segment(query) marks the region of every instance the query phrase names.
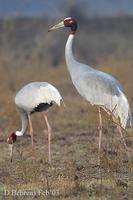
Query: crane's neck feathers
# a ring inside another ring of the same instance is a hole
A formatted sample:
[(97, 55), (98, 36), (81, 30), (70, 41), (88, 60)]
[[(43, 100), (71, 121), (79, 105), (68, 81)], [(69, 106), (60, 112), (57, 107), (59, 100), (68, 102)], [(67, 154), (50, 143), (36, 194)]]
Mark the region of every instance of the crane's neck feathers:
[(76, 33), (76, 31), (72, 31), (71, 29), (70, 35), (75, 35)]
[(74, 68), (75, 65), (76, 67), (76, 60), (74, 58), (72, 50), (72, 45), (74, 37), (74, 34), (72, 34), (71, 31), (67, 41), (65, 50), (65, 54), (66, 62), (68, 69), (70, 73), (71, 74)]
[(28, 125), (28, 116), (26, 112), (21, 109), (18, 110), (20, 110), (20, 114), (22, 125), (21, 130), (19, 131), (14, 132), (16, 133), (16, 136), (24, 136), (22, 135), (26, 132)]
[(77, 30), (77, 24), (75, 24), (71, 26), (71, 30), (70, 34), (75, 35), (75, 34)]
[(75, 33), (76, 31), (72, 32), (70, 32), (66, 45), (65, 50), (65, 57), (67, 66), (71, 76), (72, 77), (77, 75), (77, 76), (83, 72), (83, 68), (85, 71), (86, 69), (91, 71), (93, 70), (95, 70), (91, 67), (87, 65), (79, 63), (81, 62), (76, 61), (76, 60), (73, 55), (73, 51), (72, 48), (73, 42), (75, 35)]
[(16, 136), (23, 136), (23, 131), (17, 131), (15, 132)]

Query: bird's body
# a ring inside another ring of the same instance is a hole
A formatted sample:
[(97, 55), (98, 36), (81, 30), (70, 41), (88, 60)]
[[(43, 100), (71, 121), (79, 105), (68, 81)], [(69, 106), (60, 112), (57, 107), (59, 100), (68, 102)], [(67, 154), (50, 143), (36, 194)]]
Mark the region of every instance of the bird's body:
[(91, 105), (94, 105), (103, 106), (111, 112), (113, 112), (112, 114), (118, 119), (119, 117), (122, 128), (123, 127), (124, 129), (128, 123), (130, 124), (132, 120), (131, 113), (131, 112), (128, 101), (123, 91), (123, 89), (119, 82), (113, 77), (110, 75), (101, 71), (95, 69), (87, 65), (83, 64), (80, 63), (75, 60), (72, 53), (72, 43), (74, 36), (73, 34), (70, 34), (66, 45), (65, 54), (66, 61), (68, 69), (69, 70), (72, 81), (80, 95), (85, 99), (91, 103)]
[[(21, 109), (28, 113), (38, 112), (45, 111), (50, 107), (52, 106), (51, 104), (55, 103), (59, 106), (60, 106), (60, 102), (62, 99), (62, 98), (58, 90), (52, 85), (46, 82), (32, 82), (23, 87), (16, 95), (15, 99), (15, 103), (19, 109)], [(37, 111), (37, 106), (39, 109), (39, 105), (41, 105), (43, 106), (40, 106), (40, 110)]]
[(33, 129), (30, 115), (36, 112), (42, 112), (48, 128), (49, 140), (49, 161), (51, 161), (50, 148), (51, 132), (51, 128), (48, 121), (47, 116), (47, 112), (50, 107), (55, 104), (57, 104), (59, 107), (62, 100), (63, 100), (58, 90), (52, 85), (46, 82), (31, 82), (23, 87), (16, 95), (15, 98), (15, 103), (17, 107), (19, 110), (22, 122), (22, 127), (20, 131), (17, 131), (11, 135), (8, 139), (8, 143), (13, 143), (13, 139), (14, 137), (16, 141), (16, 136), (23, 136), (23, 135), (26, 131), (29, 123), (30, 131), (30, 136), (31, 134), (32, 147), (34, 142), (33, 137)]
[[(112, 116), (117, 122), (118, 128), (122, 138), (122, 133), (120, 129), (121, 127), (125, 128), (128, 122), (131, 126), (132, 122), (131, 110), (127, 99), (120, 84), (115, 78), (108, 74), (95, 69), (85, 64), (80, 63), (76, 61), (73, 55), (72, 49), (73, 41), (77, 28), (77, 24), (76, 20), (70, 17), (68, 17), (58, 24), (52, 27), (49, 31), (50, 31), (63, 27), (69, 27), (71, 30), (66, 44), (65, 53), (65, 57), (67, 66), (70, 73), (71, 78), (74, 85), (81, 96), (92, 104), (98, 106), (99, 116), (99, 151), (101, 146), (102, 130), (102, 126), (101, 109), (105, 110), (108, 114)], [(124, 145), (126, 146), (125, 142)]]

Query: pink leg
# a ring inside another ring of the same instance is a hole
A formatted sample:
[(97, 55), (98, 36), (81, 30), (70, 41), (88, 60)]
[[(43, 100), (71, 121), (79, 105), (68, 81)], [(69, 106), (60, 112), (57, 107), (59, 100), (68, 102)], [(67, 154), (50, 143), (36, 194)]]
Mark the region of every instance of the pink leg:
[(51, 163), (51, 129), (50, 125), (48, 121), (47, 114), (46, 112), (42, 112), (44, 119), (45, 119), (48, 130), (48, 151), (49, 163)]
[(116, 124), (117, 128), (118, 131), (123, 142), (123, 144), (125, 148), (127, 151), (131, 151), (130, 148), (128, 148), (125, 141), (123, 136), (122, 129), (118, 121), (116, 121), (116, 120), (113, 116), (112, 114), (114, 111), (116, 108), (117, 104), (116, 104), (111, 114), (111, 112), (109, 112), (105, 107), (101, 107), (111, 116), (112, 115), (112, 121)]
[(31, 117), (32, 116), (28, 115), (29, 124), (30, 132), (31, 139), (32, 147), (34, 147), (34, 142), (33, 133), (33, 129), (32, 124)]
[(99, 132), (99, 154), (101, 150), (101, 148), (102, 134), (102, 121), (101, 110), (100, 105), (98, 109), (99, 119), (99, 128), (98, 126)]
[(123, 142), (123, 144), (126, 150), (129, 150), (124, 139), (121, 127), (118, 125), (117, 128), (120, 134), (120, 136)]
[(111, 114), (104, 106), (100, 107), (106, 112), (107, 112), (108, 115), (112, 115)]
[(112, 112), (107, 110), (104, 106), (101, 107), (108, 115), (112, 117), (112, 119), (113, 123), (117, 125), (118, 126), (119, 126), (119, 122), (117, 121), (113, 115), (114, 109), (115, 111), (117, 104), (112, 111)]

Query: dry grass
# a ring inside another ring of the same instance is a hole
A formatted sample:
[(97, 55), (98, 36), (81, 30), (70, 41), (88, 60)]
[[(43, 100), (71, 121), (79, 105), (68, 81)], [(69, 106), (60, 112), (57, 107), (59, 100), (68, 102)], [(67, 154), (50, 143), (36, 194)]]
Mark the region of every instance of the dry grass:
[[(8, 62), (3, 66), (1, 63), (0, 72), (0, 78), (1, 82), (0, 89), (1, 94), (0, 103), (1, 104), (0, 113), (1, 117), (0, 122), (0, 136), (3, 141), (1, 144), (0, 159), (0, 189), (1, 199), (13, 200), (32, 199), (38, 199), (85, 200), (90, 200), (133, 199), (133, 156), (126, 153), (115, 128), (104, 113), (104, 127), (103, 150), (101, 154), (101, 163), (100, 168), (97, 164), (98, 146), (97, 115), (97, 109), (92, 107), (77, 94), (72, 84), (64, 64), (58, 68), (55, 69), (38, 65), (23, 66), (20, 68), (10, 68)], [(49, 118), (53, 128), (52, 153), (52, 164), (48, 165), (47, 158), (48, 147), (47, 142), (47, 132), (40, 114), (33, 115), (36, 143), (35, 148), (31, 149), (30, 139), (27, 134), (22, 138), (18, 138), (17, 142), (14, 146), (14, 155), (12, 164), (9, 159), (8, 145), (6, 143), (6, 138), (12, 131), (20, 128), (20, 123), (19, 114), (16, 110), (13, 99), (16, 93), (22, 86), (31, 81), (37, 81), (47, 81), (55, 85), (60, 91), (64, 98), (66, 104), (66, 108), (53, 107), (49, 112)], [(109, 58), (105, 61), (99, 60), (99, 69), (103, 69), (115, 75), (123, 83), (130, 100), (133, 98), (131, 85), (132, 81), (133, 68), (130, 61), (128, 62), (122, 60), (118, 62), (115, 58)], [(125, 135), (128, 144), (132, 149), (133, 143), (132, 130), (129, 129)], [(15, 195), (11, 194), (13, 190), (30, 193)], [(10, 195), (4, 196), (3, 192), (6, 190), (10, 191)], [(122, 69), (117, 71), (115, 67), (117, 64), (117, 69)], [(106, 68), (106, 65), (111, 67)]]

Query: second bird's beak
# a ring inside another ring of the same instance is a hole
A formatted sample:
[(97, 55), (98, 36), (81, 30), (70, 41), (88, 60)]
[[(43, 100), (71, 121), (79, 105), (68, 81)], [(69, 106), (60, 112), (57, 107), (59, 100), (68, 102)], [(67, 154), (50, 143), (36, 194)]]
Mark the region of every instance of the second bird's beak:
[(61, 28), (65, 26), (63, 21), (55, 25), (51, 28), (48, 30), (48, 32)]

